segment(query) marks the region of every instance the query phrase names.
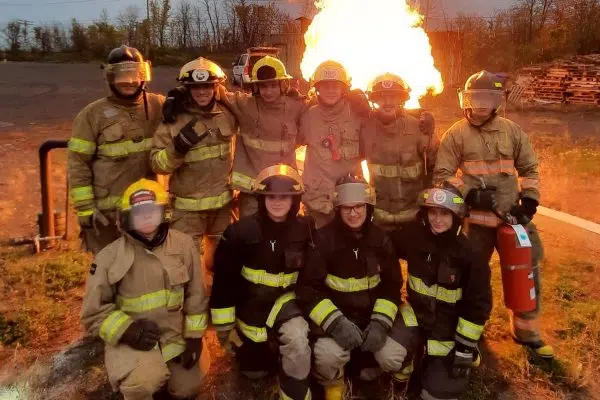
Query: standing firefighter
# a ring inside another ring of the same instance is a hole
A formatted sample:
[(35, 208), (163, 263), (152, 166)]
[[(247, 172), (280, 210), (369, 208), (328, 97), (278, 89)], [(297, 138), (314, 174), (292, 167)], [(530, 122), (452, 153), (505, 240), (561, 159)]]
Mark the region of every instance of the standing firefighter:
[(116, 208), (121, 195), (128, 186), (139, 179), (151, 174), (148, 155), (152, 144), (152, 136), (159, 123), (163, 97), (146, 92), (146, 84), (150, 79), (150, 67), (137, 49), (125, 45), (112, 50), (108, 56), (108, 62), (105, 66), (106, 79), (113, 94), (87, 105), (74, 119), (72, 136), (69, 142), (68, 167), (70, 194), (78, 215), (85, 247), (89, 251), (96, 253), (120, 236), (116, 223)]
[(193, 236), (195, 240), (202, 241), (204, 265), (208, 271), (212, 270), (210, 263), (215, 247), (214, 243), (230, 223), (232, 194), (228, 184), (232, 163), (232, 140), (236, 127), (235, 118), (224, 106), (217, 102), (218, 89), (227, 78), (219, 66), (208, 60), (200, 57), (184, 65), (181, 69), (178, 79), (185, 87), (187, 94), (183, 107), (183, 112), (177, 115), (173, 123), (162, 123), (157, 129), (151, 154), (152, 169), (159, 174), (172, 174), (169, 184), (171, 192), (174, 196), (174, 211), (171, 221), (173, 228)]
[(319, 382), (325, 387), (325, 400), (342, 400), (344, 391), (344, 368), (352, 358), (358, 361), (361, 380), (372, 380), (378, 377), (379, 369), (372, 356), (378, 357), (383, 350), (389, 330), (393, 325), (401, 300), (402, 279), (397, 257), (390, 241), (382, 229), (372, 223), (371, 218), (373, 212), (374, 194), (362, 178), (348, 176), (340, 179), (335, 189), (336, 214), (332, 222), (317, 232), (315, 249), (310, 251), (306, 268), (301, 273), (297, 290), (299, 305), (314, 324), (310, 331), (317, 337), (314, 347), (315, 360), (314, 373)]
[(222, 345), (228, 345), (229, 337), (238, 347), (236, 353), (242, 374), (252, 379), (263, 378), (274, 369), (279, 369), (280, 394), (282, 399), (304, 400), (311, 398), (308, 383), (311, 359), (311, 352), (308, 340), (308, 325), (296, 303), (294, 290), (298, 275), (305, 265), (305, 254), (311, 242), (311, 227), (308, 219), (297, 216), (300, 205), (300, 196), (303, 190), (300, 175), (288, 165), (278, 164), (262, 171), (255, 180), (254, 192), (258, 197), (259, 206), (257, 214), (241, 219), (227, 228), (215, 254), (215, 274), (211, 302), (212, 322)]
[(525, 224), (532, 243), (532, 261), (537, 303), (535, 311), (512, 314), (512, 332), (516, 341), (531, 348), (541, 358), (553, 358), (553, 348), (542, 341), (539, 330), (538, 319), (540, 304), (540, 264), (543, 254), (542, 244), (535, 225), (530, 222), (536, 212), (540, 197), (538, 163), (535, 153), (527, 136), (517, 124), (496, 114), (502, 100), (503, 85), (495, 75), (484, 70), (468, 78), (464, 90), (458, 94), (465, 118), (453, 125), (443, 137), (437, 159), (434, 175), (434, 183), (448, 181), (459, 188), (471, 210), (467, 219), (469, 237), (488, 262), (496, 246), (497, 227), (503, 222), (496, 215), (513, 214), (521, 224)]
[[(469, 241), (461, 232), (461, 223), (466, 211), (464, 201), (457, 189), (448, 185), (444, 188), (428, 189), (421, 193), (418, 202), (420, 209), (417, 220), (406, 225), (404, 229), (395, 233), (399, 257), (406, 260), (408, 264), (407, 302), (400, 307), (400, 313), (381, 352), (376, 357), (383, 369), (393, 374), (394, 381), (403, 384), (409, 379), (415, 363), (422, 364), (421, 399), (430, 400), (456, 399), (468, 389), (470, 368), (479, 364), (479, 354), (477, 344), (490, 314), (492, 303), (489, 265), (477, 254)], [(415, 359), (422, 356), (425, 349), (423, 362)]]
[(207, 326), (207, 311), (208, 301), (200, 272), (199, 255), (191, 237), (173, 229), (164, 220), (164, 208), (168, 201), (168, 195), (157, 182), (142, 179), (127, 188), (120, 203), (121, 222), (126, 234), (98, 253), (90, 271), (82, 312), (82, 321), (90, 334), (97, 335), (105, 341), (105, 363), (110, 383), (114, 389), (120, 391), (126, 400), (149, 400), (164, 387), (164, 398), (187, 399), (197, 395), (204, 371), (200, 370), (199, 362), (202, 352), (202, 337)]
[(363, 118), (354, 111), (352, 103), (347, 99), (350, 92), (350, 78), (342, 65), (333, 61), (325, 61), (316, 68), (310, 84), (316, 89), (318, 104), (311, 107), (302, 117), (300, 131), (301, 141), (307, 145), (303, 179), (306, 186), (306, 192), (303, 198), (305, 210), (315, 221), (318, 229), (333, 220), (334, 208), (332, 198), (336, 181), (349, 174), (360, 174), (361, 150), (360, 142)]
[(397, 230), (403, 225), (415, 219), (418, 211), (417, 201), (418, 195), (429, 183), (434, 165), (438, 142), (434, 135), (433, 129), (422, 131), (421, 127), (424, 123), (411, 115), (404, 109), (404, 104), (409, 98), (410, 89), (400, 77), (392, 74), (386, 73), (375, 78), (369, 88), (370, 101), (379, 106), (367, 123), (364, 136), (364, 150), (377, 196), (377, 203), (374, 213), (375, 222), (387, 231)]

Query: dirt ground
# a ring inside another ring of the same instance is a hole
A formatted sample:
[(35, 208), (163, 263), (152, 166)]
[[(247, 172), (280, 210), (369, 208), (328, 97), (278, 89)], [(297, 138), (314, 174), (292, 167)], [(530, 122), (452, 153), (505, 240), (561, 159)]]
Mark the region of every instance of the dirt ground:
[[(507, 313), (501, 306), (501, 295), (497, 289), (494, 316), (485, 333), (490, 360), (477, 372), (471, 399), (595, 399), (600, 373), (597, 366), (599, 361), (600, 299), (598, 295), (600, 255), (600, 237), (538, 215), (536, 221), (546, 245), (544, 287), (546, 300), (542, 324), (545, 335), (556, 348), (560, 359), (568, 366), (576, 366), (578, 378), (572, 380), (571, 373), (539, 372), (528, 363), (524, 352), (512, 344), (507, 332)], [(8, 239), (37, 234), (36, 217), (41, 208), (38, 156), (37, 150), (40, 144), (49, 139), (67, 139), (70, 135), (71, 122), (76, 113), (88, 103), (108, 93), (97, 64), (66, 65), (52, 64), (0, 64), (0, 214), (0, 243)], [(600, 196), (597, 192), (599, 169), (600, 112), (583, 109), (556, 109), (552, 110), (512, 110), (506, 115), (519, 123), (531, 136), (537, 151), (547, 157), (542, 169), (543, 189), (551, 195), (542, 204), (600, 222)], [(0, 382), (23, 371), (26, 366), (55, 352), (81, 335), (77, 320), (82, 292), (81, 288), (74, 288), (62, 299), (64, 312), (57, 328), (31, 342), (28, 347), (0, 347)], [(208, 377), (206, 399), (265, 398), (261, 388), (250, 387), (235, 394), (223, 394), (222, 388), (232, 386), (228, 358), (217, 352), (213, 369)], [(440, 134), (461, 116), (453, 94), (427, 103), (427, 108), (434, 114)], [(56, 209), (65, 209), (65, 150), (58, 150), (52, 153)], [(175, 84), (176, 68), (154, 68), (152, 89), (164, 92)], [(20, 290), (0, 281), (0, 313), (19, 306)], [(570, 175), (569, 151), (592, 153), (576, 154), (588, 163), (574, 166), (583, 170), (575, 177)], [(0, 257), (0, 271), (20, 262), (2, 253)], [(40, 260), (54, 258), (53, 253), (47, 253)], [(557, 165), (549, 162), (555, 156)]]

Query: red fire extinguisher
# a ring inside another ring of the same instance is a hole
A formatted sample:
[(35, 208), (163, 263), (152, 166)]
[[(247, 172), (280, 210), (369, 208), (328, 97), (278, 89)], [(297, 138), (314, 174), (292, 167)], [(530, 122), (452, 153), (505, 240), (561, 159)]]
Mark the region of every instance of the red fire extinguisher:
[(497, 237), (498, 251), (500, 259), (505, 307), (517, 312), (527, 312), (535, 310), (536, 306), (536, 296), (531, 254), (532, 254), (532, 245), (526, 230), (523, 225), (515, 224), (511, 224), (510, 218), (502, 218), (505, 222), (497, 228)]

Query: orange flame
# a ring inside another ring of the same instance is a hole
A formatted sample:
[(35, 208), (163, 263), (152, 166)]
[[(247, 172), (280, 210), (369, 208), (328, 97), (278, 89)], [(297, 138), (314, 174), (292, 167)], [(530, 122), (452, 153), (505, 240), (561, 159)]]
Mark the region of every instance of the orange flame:
[(405, 0), (321, 0), (317, 0), (314, 5), (319, 9), (304, 37), (306, 46), (301, 66), (302, 75), (307, 81), (320, 63), (327, 60), (334, 60), (343, 64), (352, 78), (352, 87), (367, 90), (369, 82), (382, 73), (390, 72), (402, 77), (412, 89), (410, 98), (406, 105), (407, 108), (419, 108), (419, 99), (430, 91), (434, 96), (443, 92), (443, 82), (440, 72), (435, 68), (428, 36), (421, 26), (422, 16), (416, 11), (410, 9)]

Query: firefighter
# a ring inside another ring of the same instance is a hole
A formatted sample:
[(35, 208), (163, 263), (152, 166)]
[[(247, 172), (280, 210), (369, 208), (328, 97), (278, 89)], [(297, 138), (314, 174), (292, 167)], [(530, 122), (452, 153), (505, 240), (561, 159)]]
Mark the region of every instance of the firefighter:
[(334, 220), (318, 231), (315, 240), (316, 248), (309, 251), (308, 262), (299, 279), (297, 291), (299, 305), (312, 322), (311, 331), (316, 337), (314, 345), (314, 373), (317, 379), (324, 387), (326, 400), (342, 399), (344, 390), (344, 370), (351, 357), (359, 360), (360, 379), (371, 380), (377, 378), (379, 369), (372, 356), (380, 352), (385, 344), (388, 333), (394, 322), (401, 300), (402, 278), (396, 255), (390, 240), (381, 228), (371, 222), (375, 194), (362, 178), (349, 176), (339, 179), (334, 195), (336, 207)]
[(540, 262), (543, 257), (543, 250), (540, 237), (535, 226), (531, 221), (537, 210), (540, 196), (540, 183), (537, 158), (528, 137), (517, 124), (496, 114), (503, 97), (503, 84), (495, 75), (486, 71), (482, 71), (473, 75), (467, 80), (464, 91), (459, 93), (460, 105), (466, 117), (454, 124), (445, 134), (441, 142), (434, 172), (434, 184), (448, 181), (459, 188), (470, 208), (468, 223), (468, 236), (488, 262), (496, 246), (496, 229), (503, 221), (496, 216), (509, 213), (526, 226), (532, 243), (532, 261), (537, 303), (536, 311), (511, 315), (512, 335), (516, 341), (530, 348), (537, 356), (548, 359), (553, 358), (553, 349), (542, 340), (539, 330), (538, 319), (540, 308)]
[[(393, 74), (387, 73), (378, 76), (370, 83), (368, 91), (371, 102), (378, 106), (366, 124), (364, 138), (364, 151), (377, 196), (377, 203), (374, 213), (375, 222), (387, 231), (399, 230), (403, 225), (415, 219), (418, 212), (417, 197), (425, 187), (429, 187), (435, 161), (435, 155), (439, 143), (434, 134), (434, 129), (425, 127), (425, 112), (420, 119), (412, 115), (403, 108), (409, 97), (410, 89), (403, 79)], [(431, 118), (431, 114), (426, 113)]]
[(311, 225), (306, 217), (298, 216), (303, 188), (299, 174), (292, 167), (278, 163), (260, 172), (254, 182), (254, 194), (258, 196), (258, 211), (255, 215), (244, 217), (226, 229), (216, 251), (214, 284), (210, 303), (212, 320), (219, 340), (223, 346), (237, 345), (236, 355), (242, 374), (251, 379), (261, 379), (277, 368), (281, 399), (305, 400), (311, 397), (308, 384), (308, 376), (310, 371), (311, 355), (308, 339), (308, 325), (296, 303), (294, 290), (298, 275), (305, 265), (305, 254), (312, 241)]
[(360, 174), (361, 150), (360, 144), (364, 119), (347, 99), (350, 92), (351, 79), (343, 66), (336, 61), (325, 61), (317, 67), (311, 79), (311, 85), (316, 91), (318, 104), (313, 106), (302, 116), (300, 128), (301, 143), (307, 145), (303, 176), (306, 192), (303, 197), (305, 212), (315, 220), (318, 229), (333, 220), (334, 208), (332, 198), (336, 181), (349, 174), (356, 175)]
[(162, 123), (155, 133), (151, 155), (152, 170), (159, 174), (172, 174), (169, 182), (170, 192), (174, 195), (173, 212), (171, 220), (172, 227), (190, 235), (201, 245), (205, 271), (205, 276), (210, 276), (206, 271), (212, 271), (211, 259), (218, 240), (230, 222), (232, 193), (228, 185), (232, 164), (232, 139), (236, 129), (236, 121), (231, 112), (217, 101), (218, 88), (226, 81), (226, 76), (220, 67), (211, 61), (200, 57), (184, 65), (179, 72), (178, 81), (186, 88), (187, 94), (183, 112), (177, 115), (173, 123)]
[(139, 179), (150, 175), (149, 154), (152, 143), (152, 136), (159, 123), (163, 97), (147, 92), (147, 84), (150, 80), (150, 66), (137, 49), (123, 45), (109, 52), (107, 63), (104, 67), (106, 79), (113, 94), (87, 105), (76, 117), (73, 124), (72, 136), (68, 146), (68, 173), (71, 199), (76, 208), (85, 248), (95, 254), (120, 236), (116, 223), (116, 208), (121, 195), (128, 186)]
[(149, 400), (162, 391), (160, 398), (192, 399), (196, 397), (205, 369), (200, 367), (199, 358), (204, 355), (202, 337), (207, 326), (208, 297), (205, 293), (200, 269), (198, 253), (191, 237), (169, 227), (164, 217), (164, 209), (168, 202), (168, 195), (158, 182), (142, 179), (127, 187), (120, 203), (120, 220), (125, 234), (97, 254), (88, 277), (81, 318), (88, 332), (101, 338), (105, 343), (105, 364), (110, 382), (114, 390), (121, 392), (126, 400)]
[[(456, 188), (447, 185), (442, 188), (427, 189), (420, 194), (418, 201), (420, 209), (417, 219), (395, 233), (399, 258), (408, 262), (407, 302), (400, 306), (400, 314), (391, 330), (381, 351), (374, 356), (384, 370), (393, 374), (393, 382), (398, 382), (400, 386), (407, 382), (416, 363), (422, 365), (421, 382), (421, 399), (430, 400), (455, 399), (468, 389), (470, 368), (479, 365), (480, 359), (477, 345), (490, 314), (492, 303), (489, 266), (477, 253), (465, 235), (461, 233), (461, 223), (466, 211), (464, 200)], [(417, 360), (424, 353), (423, 360)]]

